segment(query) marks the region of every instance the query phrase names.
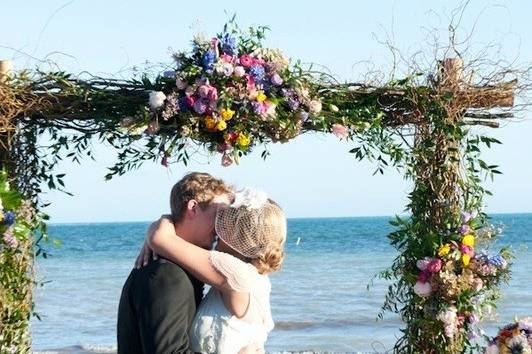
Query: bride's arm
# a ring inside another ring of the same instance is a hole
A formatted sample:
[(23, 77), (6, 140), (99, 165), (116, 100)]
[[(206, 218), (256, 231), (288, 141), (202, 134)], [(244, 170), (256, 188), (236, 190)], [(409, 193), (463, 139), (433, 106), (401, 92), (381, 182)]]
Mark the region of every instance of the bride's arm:
[(181, 266), (188, 271), (199, 280), (221, 290), (227, 287), (227, 278), (224, 276), (213, 267), (209, 259), (210, 254), (209, 251), (188, 242), (176, 235), (173, 223), (166, 218), (163, 217), (151, 226), (148, 232), (147, 242), (150, 248), (156, 253)]

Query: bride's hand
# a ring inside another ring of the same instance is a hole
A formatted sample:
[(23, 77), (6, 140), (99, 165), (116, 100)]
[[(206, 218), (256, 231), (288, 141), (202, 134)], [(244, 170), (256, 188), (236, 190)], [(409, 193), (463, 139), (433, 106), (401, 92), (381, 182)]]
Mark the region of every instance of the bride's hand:
[[(135, 269), (139, 269), (145, 266), (149, 263), (150, 259), (157, 260), (158, 256), (149, 246), (147, 240), (145, 239), (142, 247), (136, 259), (135, 264)], [(151, 224), (147, 231), (147, 237), (155, 230), (156, 230), (159, 225), (161, 220)]]
[(244, 347), (239, 350), (238, 354), (264, 354), (265, 352), (262, 346), (260, 346), (256, 343), (254, 343)]

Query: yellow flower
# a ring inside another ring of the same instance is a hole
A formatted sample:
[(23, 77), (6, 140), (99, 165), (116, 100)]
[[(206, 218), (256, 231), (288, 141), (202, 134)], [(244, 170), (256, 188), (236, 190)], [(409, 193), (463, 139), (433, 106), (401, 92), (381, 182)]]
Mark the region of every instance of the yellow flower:
[(218, 121), (216, 125), (217, 130), (222, 131), (226, 129), (227, 127), (227, 125), (225, 121), (223, 120), (219, 121)]
[(250, 143), (250, 138), (244, 134), (240, 134), (237, 139), (237, 141), (236, 141), (239, 146), (243, 148), (247, 147)]
[(462, 254), (462, 261), (464, 265), (465, 266), (467, 267), (469, 265), (470, 261), (470, 256), (467, 254)]
[(217, 124), (216, 120), (214, 120), (211, 116), (207, 116), (205, 119), (205, 125), (207, 129), (213, 129), (215, 128)]
[(221, 116), (224, 121), (228, 121), (232, 119), (235, 113), (236, 112), (230, 109), (223, 109), (221, 113)]
[(263, 102), (267, 99), (267, 96), (261, 91), (260, 91), (256, 98), (257, 101), (262, 103)]
[(463, 244), (470, 247), (474, 247), (475, 243), (475, 239), (474, 235), (470, 234), (468, 234), (464, 236), (462, 240), (462, 244)]
[(439, 257), (443, 257), (447, 255), (450, 251), (451, 249), (450, 244), (444, 244), (446, 245), (442, 245), (439, 249), (438, 254)]
[(0, 222), (2, 222), (4, 218), (3, 212), (0, 211)]

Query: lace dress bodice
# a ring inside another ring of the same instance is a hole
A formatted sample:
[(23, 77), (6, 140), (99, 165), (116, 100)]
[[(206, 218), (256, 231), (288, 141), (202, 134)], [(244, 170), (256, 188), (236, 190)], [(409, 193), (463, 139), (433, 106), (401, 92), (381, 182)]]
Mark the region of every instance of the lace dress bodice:
[(225, 307), (221, 293), (212, 286), (198, 308), (190, 332), (190, 340), (191, 348), (194, 352), (203, 353), (235, 354), (245, 346), (255, 343), (263, 347), (269, 333), (274, 325), (271, 317), (270, 302), (271, 285), (268, 276), (259, 274), (254, 266), (226, 253), (211, 251), (210, 261), (214, 268), (226, 277), (229, 285), (233, 290), (238, 292), (249, 293), (250, 301), (245, 315), (241, 319), (235, 316)]

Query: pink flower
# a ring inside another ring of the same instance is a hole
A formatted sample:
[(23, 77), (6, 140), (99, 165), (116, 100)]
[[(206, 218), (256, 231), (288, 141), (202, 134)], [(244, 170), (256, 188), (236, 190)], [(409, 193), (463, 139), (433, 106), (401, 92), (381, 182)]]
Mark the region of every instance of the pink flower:
[(251, 67), (254, 63), (254, 61), (252, 57), (248, 55), (242, 55), (239, 60), (241, 65), (246, 68), (247, 68)]
[(266, 62), (262, 59), (258, 59), (254, 58), (253, 61), (253, 65), (257, 65), (264, 66), (266, 65)]
[(12, 232), (9, 230), (3, 234), (4, 243), (5, 242), (8, 247), (12, 249), (16, 249), (19, 245), (19, 244), (18, 240), (14, 237)]
[(226, 167), (232, 165), (234, 161), (232, 157), (230, 155), (226, 154), (225, 153), (222, 157), (222, 166)]
[(341, 124), (333, 124), (332, 127), (332, 133), (336, 136), (341, 139), (343, 138), (347, 138), (349, 134), (349, 132), (347, 127)]
[(210, 90), (210, 86), (208, 85), (202, 85), (198, 87), (197, 91), (198, 95), (202, 98), (207, 98)]
[(231, 145), (229, 143), (225, 142), (223, 143), (222, 143), (217, 146), (217, 150), (219, 153), (223, 153), (231, 148)]
[(232, 63), (234, 59), (233, 57), (225, 53), (220, 56), (222, 60), (226, 63)]
[(413, 289), (416, 294), (421, 297), (427, 297), (431, 294), (432, 290), (430, 283), (426, 282), (427, 283), (419, 282), (419, 281), (414, 285), (414, 289)]
[(210, 86), (209, 89), (208, 94), (207, 96), (210, 101), (216, 101), (218, 98), (218, 93), (216, 87)]
[(427, 271), (432, 273), (436, 273), (440, 271), (442, 266), (442, 262), (440, 259), (436, 258), (435, 258), (431, 260), (430, 261), (427, 266)]
[(460, 251), (464, 254), (466, 254), (473, 258), (474, 254), (474, 249), (469, 246), (463, 244), (461, 245), (460, 246)]
[(254, 88), (255, 84), (255, 82), (252, 76), (248, 74), (246, 74), (245, 77), (247, 82), (247, 86), (248, 90), (250, 90)]
[(186, 102), (189, 108), (192, 108), (193, 107), (195, 102), (195, 98), (192, 96), (186, 96)]

